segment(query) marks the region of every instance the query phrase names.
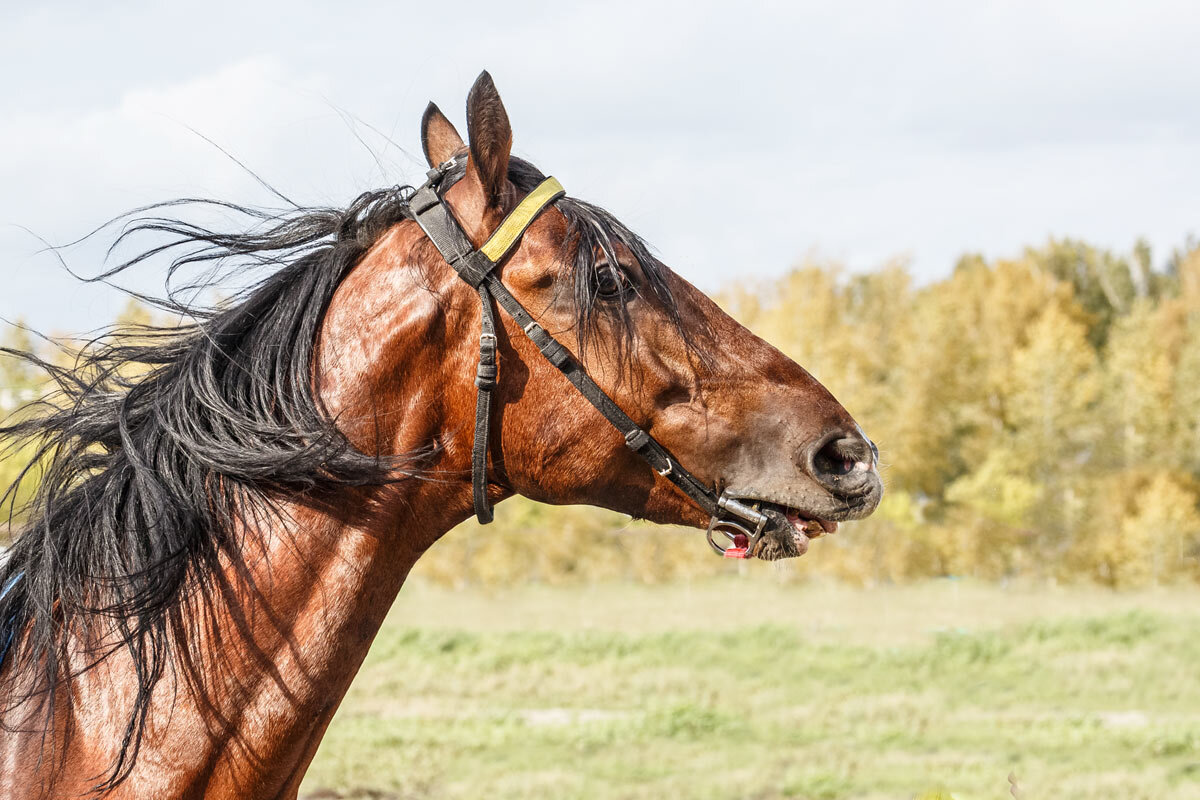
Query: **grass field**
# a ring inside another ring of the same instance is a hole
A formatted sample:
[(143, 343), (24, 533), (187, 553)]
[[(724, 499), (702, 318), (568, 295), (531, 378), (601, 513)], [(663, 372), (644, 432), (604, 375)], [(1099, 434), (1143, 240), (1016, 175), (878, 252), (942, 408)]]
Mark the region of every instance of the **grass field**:
[(300, 795), (314, 798), (891, 798), (904, 799), (940, 789), (956, 799), (1200, 798), (1200, 590), (1187, 588), (1123, 595), (1095, 589), (1003, 588), (942, 581), (913, 587), (859, 590), (824, 584), (780, 585), (763, 573), (691, 586), (534, 587), (500, 592), (456, 592), (415, 584), (405, 588), (312, 765)]

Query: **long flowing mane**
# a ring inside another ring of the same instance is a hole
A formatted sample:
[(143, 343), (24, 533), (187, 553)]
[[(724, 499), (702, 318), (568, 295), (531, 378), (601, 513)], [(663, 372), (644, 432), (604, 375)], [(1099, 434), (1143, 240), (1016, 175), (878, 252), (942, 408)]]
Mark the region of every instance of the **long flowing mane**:
[[(213, 267), (211, 277), (254, 265), (274, 270), (218, 307), (199, 307), (169, 292), (166, 298), (138, 297), (194, 321), (181, 327), (144, 327), (105, 334), (84, 349), (67, 369), (29, 353), (0, 348), (0, 352), (39, 366), (54, 380), (55, 392), (0, 427), (0, 439), (32, 448), (33, 458), (23, 474), (40, 482), (0, 570), (0, 633), (17, 632), (1, 668), (0, 713), (40, 698), (50, 716), (55, 694), (77, 677), (69, 665), (70, 649), (102, 630), (109, 650), (83, 654), (84, 670), (124, 647), (137, 671), (136, 697), (117, 761), (98, 786), (100, 791), (122, 781), (137, 756), (152, 690), (172, 662), (173, 631), (182, 631), (224, 568), (245, 568), (237, 523), (281, 500), (317, 496), (346, 486), (368, 486), (417, 476), (429, 450), (384, 459), (355, 450), (320, 402), (313, 374), (314, 350), (323, 317), (342, 279), (387, 229), (409, 217), (410, 186), (363, 193), (345, 209), (293, 207), (284, 211), (265, 211), (212, 201), (177, 200), (137, 211), (117, 240), (148, 233), (161, 243), (99, 276), (105, 279), (155, 256), (174, 256), (168, 274), (189, 266)], [(623, 307), (598, 303), (593, 272), (596, 251), (615, 259), (619, 247), (635, 256), (646, 279), (645, 285), (679, 321), (663, 269), (640, 239), (600, 208), (566, 197), (558, 206), (567, 217), (575, 271), (574, 296), (581, 348), (601, 312), (628, 321)], [(189, 204), (242, 216), (250, 229), (232, 235), (165, 215)], [(522, 160), (511, 159), (511, 179), (524, 191), (537, 184), (542, 174)]]

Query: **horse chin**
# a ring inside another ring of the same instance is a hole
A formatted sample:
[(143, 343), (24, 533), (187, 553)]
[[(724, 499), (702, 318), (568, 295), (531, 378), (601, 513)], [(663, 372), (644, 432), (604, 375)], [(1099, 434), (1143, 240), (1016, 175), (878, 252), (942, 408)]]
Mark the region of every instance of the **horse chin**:
[(772, 519), (759, 542), (753, 554), (756, 559), (767, 561), (772, 561), (798, 557), (803, 555), (807, 552), (810, 540), (805, 535), (795, 532), (790, 525), (784, 526), (779, 525)]
[[(778, 561), (782, 559), (798, 558), (809, 551), (809, 541), (828, 532), (816, 521), (807, 521), (785, 506), (770, 504), (763, 504), (760, 510), (767, 516), (767, 527), (752, 554), (755, 558), (765, 561)], [(838, 523), (828, 523), (836, 530)]]

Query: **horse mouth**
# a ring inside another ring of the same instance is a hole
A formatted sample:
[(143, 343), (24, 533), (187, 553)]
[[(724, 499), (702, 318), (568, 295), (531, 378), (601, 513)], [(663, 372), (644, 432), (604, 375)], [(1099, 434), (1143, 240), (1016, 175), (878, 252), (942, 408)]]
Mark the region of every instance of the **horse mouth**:
[(761, 560), (771, 561), (802, 556), (807, 552), (811, 540), (837, 532), (838, 522), (817, 516), (805, 510), (774, 502), (747, 498), (746, 502), (767, 516), (768, 523), (752, 555)]

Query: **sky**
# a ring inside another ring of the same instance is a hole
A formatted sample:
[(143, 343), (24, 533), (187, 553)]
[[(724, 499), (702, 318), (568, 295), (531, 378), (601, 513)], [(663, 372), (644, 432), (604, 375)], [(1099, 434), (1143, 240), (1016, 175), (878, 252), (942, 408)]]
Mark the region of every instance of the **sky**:
[[(124, 302), (116, 291), (76, 280), (42, 244), (72, 242), (114, 216), (147, 203), (187, 195), (269, 205), (271, 197), (227, 152), (299, 203), (344, 205), (365, 189), (421, 181), (418, 120), (433, 99), (464, 132), (465, 95), (480, 69), (491, 71), (514, 128), (514, 151), (560, 179), (571, 194), (606, 206), (651, 242), (664, 261), (704, 290), (779, 275), (809, 256), (838, 262), (857, 273), (903, 258), (922, 282), (946, 276), (964, 251), (1008, 258), (1052, 236), (1072, 236), (1124, 251), (1146, 236), (1159, 265), (1200, 226), (1200, 5), (1189, 2), (711, 2), (499, 3), (307, 2), (101, 3), (0, 1), (0, 317), (53, 333), (81, 332), (109, 322)], [(99, 273), (112, 230), (64, 252), (67, 265), (81, 276)], [(127, 276), (129, 288), (161, 294), (162, 263)]]

